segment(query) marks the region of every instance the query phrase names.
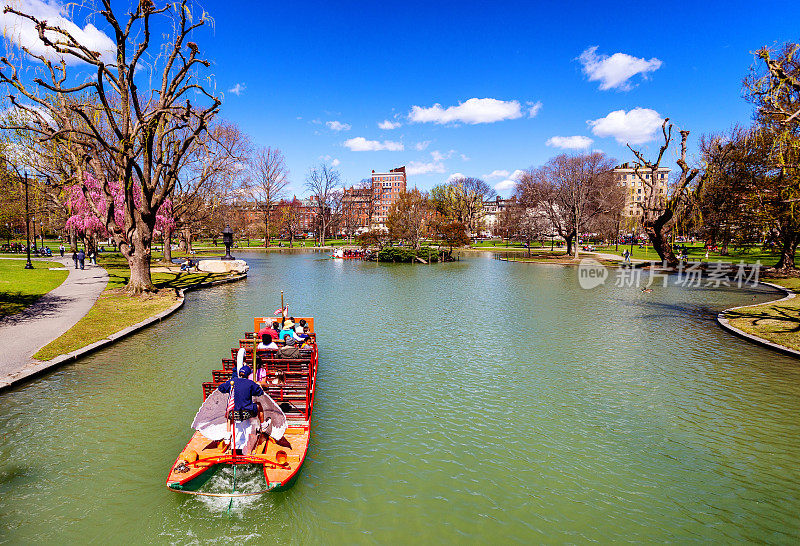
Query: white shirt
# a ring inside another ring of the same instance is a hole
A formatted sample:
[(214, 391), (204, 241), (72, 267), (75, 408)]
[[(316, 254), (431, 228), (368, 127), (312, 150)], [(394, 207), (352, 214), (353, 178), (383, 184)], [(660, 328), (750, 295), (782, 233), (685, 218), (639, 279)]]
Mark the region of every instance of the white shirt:
[(264, 345), (264, 343), (260, 342), (257, 347), (257, 349), (276, 350), (278, 349), (278, 346), (273, 342), (272, 342), (268, 345)]

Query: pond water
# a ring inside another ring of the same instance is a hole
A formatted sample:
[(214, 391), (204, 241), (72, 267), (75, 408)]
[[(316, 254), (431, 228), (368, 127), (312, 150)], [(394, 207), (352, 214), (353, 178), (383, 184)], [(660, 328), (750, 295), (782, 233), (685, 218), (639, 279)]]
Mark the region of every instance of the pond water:
[[(485, 255), (434, 266), (381, 264), (325, 259), (314, 253), (242, 254), (251, 265), (249, 280), (191, 293), (184, 308), (160, 324), (0, 397), (0, 542), (80, 543), (97, 542), (210, 543), (219, 539), (293, 544), (431, 542), (740, 541), (797, 542), (800, 534), (800, 362), (741, 341), (720, 329), (713, 319), (721, 308), (774, 298), (772, 291), (657, 287), (649, 294), (609, 283), (593, 290), (579, 289), (575, 268), (494, 261)], [(290, 491), (234, 501), (205, 499), (167, 491), (166, 474), (191, 433), (189, 425), (202, 399), (201, 384), (257, 316), (277, 309), (282, 288), (293, 315), (314, 315), (320, 342), (320, 363), (310, 451), (298, 481)]]

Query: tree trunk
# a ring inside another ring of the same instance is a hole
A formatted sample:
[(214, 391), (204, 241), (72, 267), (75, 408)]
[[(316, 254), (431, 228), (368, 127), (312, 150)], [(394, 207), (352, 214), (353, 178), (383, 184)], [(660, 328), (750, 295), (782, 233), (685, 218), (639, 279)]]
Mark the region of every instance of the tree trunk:
[(164, 229), (163, 238), (163, 261), (167, 264), (171, 264), (172, 262), (171, 245), (172, 227), (168, 227)]
[(568, 236), (564, 236), (566, 244), (566, 253), (568, 256), (572, 254), (574, 235), (566, 235)]
[(270, 232), (269, 228), (270, 226), (269, 217), (269, 213), (268, 212), (265, 216), (265, 248), (269, 248)]
[(120, 250), (127, 261), (130, 269), (130, 279), (125, 291), (132, 295), (138, 295), (145, 292), (152, 292), (157, 291), (152, 281), (150, 268), (151, 260), (152, 229), (145, 224), (141, 223), (134, 229), (131, 242), (121, 241), (119, 245)]
[(190, 254), (193, 250), (192, 247), (192, 234), (190, 226), (185, 226), (182, 231), (182, 239), (184, 243), (186, 252)]
[(780, 258), (778, 262), (775, 266), (776, 271), (777, 270), (787, 271), (796, 269), (795, 262), (796, 249), (800, 240), (796, 231), (791, 231), (782, 237), (783, 241)]
[(648, 221), (644, 222), (644, 228), (653, 247), (662, 262), (665, 266), (673, 268), (678, 267), (679, 261), (675, 255), (665, 229), (668, 223), (672, 218), (672, 212), (668, 209), (653, 221)]
[(73, 228), (69, 230), (69, 237), (70, 251), (73, 253), (77, 252), (78, 248), (77, 247), (78, 242), (77, 241), (77, 234), (76, 230)]

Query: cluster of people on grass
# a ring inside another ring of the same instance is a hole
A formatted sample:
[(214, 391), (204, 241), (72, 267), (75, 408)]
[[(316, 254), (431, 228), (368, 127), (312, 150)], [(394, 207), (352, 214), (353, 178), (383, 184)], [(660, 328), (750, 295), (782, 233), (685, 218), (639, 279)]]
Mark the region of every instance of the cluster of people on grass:
[[(235, 423), (236, 446), (243, 446), (236, 451), (246, 455), (252, 442), (256, 418), (258, 418), (258, 429), (265, 432), (272, 426), (269, 419), (265, 420), (264, 410), (259, 403), (253, 401), (253, 397), (263, 396), (268, 388), (266, 367), (257, 367), (255, 371), (249, 366), (243, 363), (244, 349), (240, 349), (237, 365), (238, 373), (234, 373), (232, 378), (218, 386), (218, 391), (233, 396), (233, 409), (228, 415), (228, 433), (233, 434), (231, 420)], [(313, 343), (313, 338), (310, 334), (307, 322), (302, 318), (297, 323), (293, 317), (285, 317), (280, 321), (276, 320), (265, 325), (257, 334), (260, 341), (256, 350), (275, 350), (277, 358), (301, 358), (301, 349), (310, 348)], [(274, 380), (281, 383), (286, 380), (279, 372)], [(284, 342), (280, 347), (276, 340)]]

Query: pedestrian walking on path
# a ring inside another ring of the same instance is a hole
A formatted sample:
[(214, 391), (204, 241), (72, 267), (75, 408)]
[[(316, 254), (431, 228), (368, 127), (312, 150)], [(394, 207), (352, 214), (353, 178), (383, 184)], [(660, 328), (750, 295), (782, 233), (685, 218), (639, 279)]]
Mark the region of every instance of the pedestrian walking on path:
[(63, 259), (65, 252), (65, 248), (63, 244), (63, 243), (59, 245), (60, 255)]
[(84, 270), (85, 259), (86, 257), (85, 253), (83, 250), (79, 250), (77, 254), (78, 261), (80, 265), (80, 270)]
[(78, 256), (77, 252), (73, 251), (72, 259), (73, 259), (75, 265), (75, 269), (78, 269)]

